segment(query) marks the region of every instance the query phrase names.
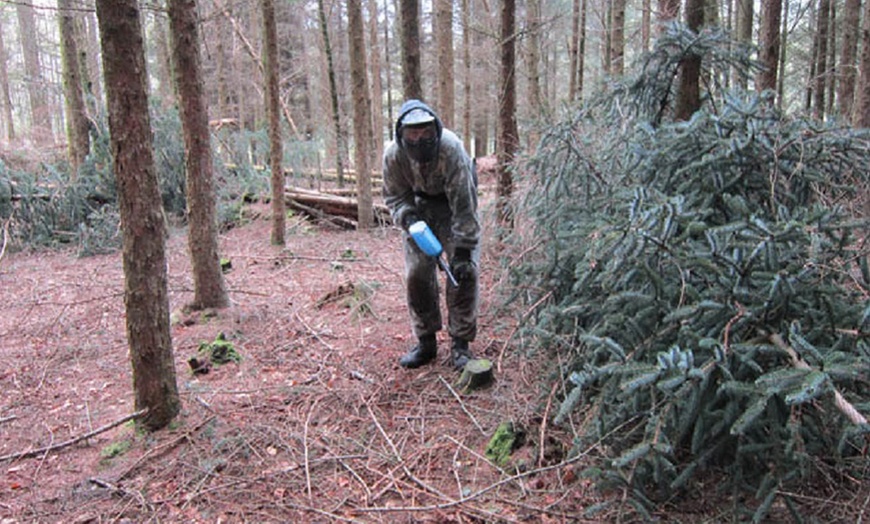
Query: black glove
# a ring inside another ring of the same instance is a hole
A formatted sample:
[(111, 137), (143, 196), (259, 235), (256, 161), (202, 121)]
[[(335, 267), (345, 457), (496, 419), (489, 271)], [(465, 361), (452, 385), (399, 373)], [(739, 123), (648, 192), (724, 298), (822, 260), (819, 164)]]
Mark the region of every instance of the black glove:
[(401, 226), (403, 230), (407, 231), (411, 225), (416, 222), (421, 220), (420, 216), (414, 211), (408, 211), (403, 215), (402, 220)]
[(450, 268), (453, 275), (457, 281), (462, 281), (474, 279), (476, 269), (471, 259), (471, 251), (467, 248), (456, 248), (454, 251), (454, 256), (450, 263)]

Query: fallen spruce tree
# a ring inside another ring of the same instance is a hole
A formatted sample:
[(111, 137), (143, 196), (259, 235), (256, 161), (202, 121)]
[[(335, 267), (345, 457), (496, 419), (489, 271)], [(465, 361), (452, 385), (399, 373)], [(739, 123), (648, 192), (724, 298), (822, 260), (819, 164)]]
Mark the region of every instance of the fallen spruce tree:
[(870, 402), (870, 275), (868, 269), (867, 218), (848, 206), (867, 195), (870, 152), (867, 133), (780, 115), (765, 94), (723, 94), (713, 86), (701, 111), (685, 122), (668, 122), (666, 111), (680, 55), (691, 44), (713, 71), (730, 60), (717, 34), (694, 35), (675, 26), (662, 38), (641, 75), (551, 127), (528, 162), (521, 213), (531, 224), (520, 241), (540, 247), (515, 273), (516, 295), (537, 304), (524, 329), (533, 335), (539, 349), (559, 356), (561, 402), (554, 423), (579, 426), (574, 452), (601, 456), (594, 472), (604, 486), (623, 489), (640, 519), (649, 519), (654, 508), (676, 503), (689, 493), (731, 502), (732, 519), (762, 521), (774, 511), (789, 511), (796, 522), (808, 507), (790, 494), (810, 484), (847, 492), (867, 477), (866, 456)]

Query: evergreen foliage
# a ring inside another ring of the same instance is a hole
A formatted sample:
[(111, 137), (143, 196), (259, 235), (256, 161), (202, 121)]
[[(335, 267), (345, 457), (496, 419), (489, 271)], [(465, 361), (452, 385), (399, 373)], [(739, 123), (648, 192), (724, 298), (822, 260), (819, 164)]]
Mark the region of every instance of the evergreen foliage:
[[(870, 281), (866, 267), (868, 219), (845, 213), (842, 205), (867, 190), (870, 165), (870, 134), (776, 114), (767, 95), (710, 90), (702, 109), (688, 122), (666, 121), (679, 59), (690, 48), (703, 54), (706, 78), (723, 78), (729, 63), (749, 73), (753, 64), (739, 55), (726, 56), (717, 33), (696, 34), (676, 24), (661, 38), (639, 77), (617, 86), (548, 131), (528, 163), (523, 210), (530, 220), (529, 234), (541, 255), (516, 270), (517, 295), (550, 296), (528, 327), (542, 349), (558, 353), (571, 364), (562, 378), (569, 384), (555, 420), (559, 424), (581, 409), (589, 421), (575, 445), (578, 451), (597, 441), (605, 452), (604, 485), (626, 487), (640, 509), (689, 489), (701, 471), (726, 473), (725, 491), (749, 490), (758, 502), (752, 519), (761, 520), (783, 488), (808, 479), (821, 468), (842, 471), (859, 459), (870, 426), (851, 423), (833, 403), (835, 390), (863, 414), (870, 413)], [(796, 367), (788, 352), (774, 342), (774, 335), (782, 336), (808, 368)]]

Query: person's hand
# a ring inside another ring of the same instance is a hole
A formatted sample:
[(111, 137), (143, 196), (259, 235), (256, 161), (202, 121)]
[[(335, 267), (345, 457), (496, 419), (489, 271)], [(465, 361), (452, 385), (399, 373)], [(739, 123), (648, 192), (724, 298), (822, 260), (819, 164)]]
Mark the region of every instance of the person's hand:
[(466, 248), (455, 248), (454, 255), (450, 263), (450, 267), (452, 274), (458, 282), (474, 279), (476, 270), (471, 259), (471, 251)]
[(401, 226), (403, 230), (407, 231), (411, 225), (416, 222), (421, 220), (420, 216), (414, 211), (408, 211), (403, 215), (402, 220)]

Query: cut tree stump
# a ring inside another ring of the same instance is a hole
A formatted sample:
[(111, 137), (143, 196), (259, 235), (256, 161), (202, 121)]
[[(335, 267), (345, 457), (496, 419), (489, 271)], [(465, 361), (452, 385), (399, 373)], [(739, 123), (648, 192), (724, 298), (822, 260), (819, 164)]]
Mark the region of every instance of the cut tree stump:
[(493, 368), (491, 361), (487, 359), (473, 359), (466, 363), (463, 369), (456, 387), (464, 392), (481, 389), (490, 385), (494, 381)]

